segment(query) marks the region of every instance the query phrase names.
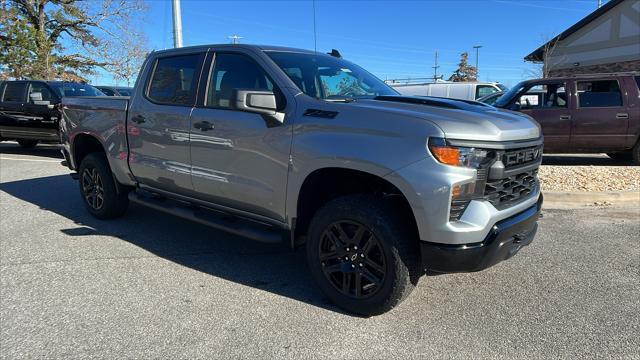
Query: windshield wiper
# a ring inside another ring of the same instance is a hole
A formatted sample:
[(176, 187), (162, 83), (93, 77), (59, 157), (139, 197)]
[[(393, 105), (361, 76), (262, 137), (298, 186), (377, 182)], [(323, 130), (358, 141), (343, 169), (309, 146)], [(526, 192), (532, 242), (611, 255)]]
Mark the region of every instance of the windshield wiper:
[(329, 102), (341, 102), (348, 103), (353, 102), (357, 99), (350, 97), (335, 97), (331, 98), (322, 99)]

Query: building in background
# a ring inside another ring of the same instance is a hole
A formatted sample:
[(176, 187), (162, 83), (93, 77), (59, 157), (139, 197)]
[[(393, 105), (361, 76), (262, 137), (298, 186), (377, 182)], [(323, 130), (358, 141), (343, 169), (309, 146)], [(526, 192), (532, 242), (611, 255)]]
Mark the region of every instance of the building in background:
[(564, 76), (576, 74), (603, 73), (635, 71), (640, 71), (640, 0), (610, 0), (598, 9), (540, 47), (525, 57), (524, 60), (544, 64), (544, 76)]

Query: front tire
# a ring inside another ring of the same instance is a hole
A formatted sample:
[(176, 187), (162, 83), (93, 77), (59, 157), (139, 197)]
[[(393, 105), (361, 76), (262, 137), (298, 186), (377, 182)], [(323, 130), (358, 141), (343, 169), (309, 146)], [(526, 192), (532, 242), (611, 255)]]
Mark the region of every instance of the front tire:
[(110, 219), (122, 216), (125, 212), (128, 206), (128, 198), (127, 193), (123, 191), (118, 193), (116, 186), (115, 181), (104, 154), (100, 153), (91, 153), (84, 158), (81, 163), (79, 169), (79, 187), (82, 198), (86, 208), (93, 216), (99, 219)]
[(20, 146), (25, 149), (28, 149), (33, 148), (38, 144), (38, 140), (24, 139), (18, 139), (17, 141)]
[(312, 275), (324, 294), (340, 307), (350, 312), (367, 316), (381, 314), (391, 309), (407, 297), (416, 285), (421, 274), (417, 239), (397, 215), (393, 208), (381, 199), (366, 195), (350, 195), (330, 201), (318, 210), (311, 223), (306, 246), (308, 264)]

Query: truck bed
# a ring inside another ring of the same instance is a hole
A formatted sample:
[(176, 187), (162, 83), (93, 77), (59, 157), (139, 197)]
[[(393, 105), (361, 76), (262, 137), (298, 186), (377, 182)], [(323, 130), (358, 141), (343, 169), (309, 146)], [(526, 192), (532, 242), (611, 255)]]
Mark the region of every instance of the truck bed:
[[(129, 176), (129, 169), (127, 164), (128, 154), (127, 123), (126, 125), (129, 97), (105, 97), (65, 97), (62, 101), (62, 115), (65, 120), (61, 122), (61, 135), (63, 144), (69, 144), (66, 150), (70, 154), (74, 154), (72, 148), (82, 136), (89, 135), (98, 139), (106, 151), (108, 160), (117, 179), (124, 184)], [(78, 165), (71, 161), (71, 167), (77, 170)]]

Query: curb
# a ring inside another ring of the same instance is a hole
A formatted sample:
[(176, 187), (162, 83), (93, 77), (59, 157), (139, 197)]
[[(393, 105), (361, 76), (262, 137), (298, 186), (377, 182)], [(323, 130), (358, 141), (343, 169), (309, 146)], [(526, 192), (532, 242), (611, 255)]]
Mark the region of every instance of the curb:
[(620, 206), (627, 207), (640, 206), (640, 191), (601, 192), (556, 192), (552, 191), (546, 192), (543, 191), (544, 199), (543, 208), (547, 208), (551, 209), (555, 208), (559, 209), (574, 208), (578, 208), (590, 206)]

